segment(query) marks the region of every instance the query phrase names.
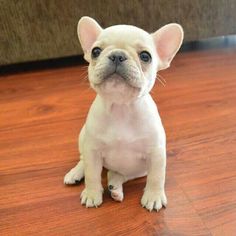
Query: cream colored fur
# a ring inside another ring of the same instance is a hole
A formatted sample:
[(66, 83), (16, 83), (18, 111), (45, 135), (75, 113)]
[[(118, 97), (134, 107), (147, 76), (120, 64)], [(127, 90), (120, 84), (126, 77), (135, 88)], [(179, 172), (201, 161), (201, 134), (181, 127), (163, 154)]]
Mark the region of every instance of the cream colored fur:
[[(166, 141), (165, 132), (156, 106), (149, 93), (155, 82), (156, 74), (158, 70), (167, 68), (181, 45), (183, 38), (183, 29), (177, 24), (169, 24), (152, 34), (146, 32), (134, 26), (124, 25), (113, 26), (105, 29), (101, 28), (96, 21), (88, 17), (83, 17), (78, 24), (78, 34), (86, 59), (89, 63), (88, 75), (91, 87), (98, 93), (91, 106), (84, 126), (81, 131), (79, 138), (80, 161), (64, 178), (64, 184), (73, 184), (85, 177), (85, 188), (81, 195), (81, 203), (89, 207), (97, 207), (102, 203), (103, 187), (101, 183), (101, 174), (103, 166), (108, 169), (108, 184), (110, 188), (112, 199), (122, 201), (124, 196), (122, 184), (128, 180), (147, 175), (147, 182), (141, 202), (142, 206), (149, 210), (158, 210), (167, 205), (167, 199), (164, 191), (166, 163)], [(122, 64), (122, 76), (115, 74), (109, 75), (111, 69), (109, 56), (116, 52), (125, 54), (126, 59)], [(140, 51), (148, 51), (152, 57), (151, 62), (147, 63), (140, 61)], [(94, 47), (98, 47), (102, 49), (101, 53), (98, 58), (91, 58), (91, 52)]]

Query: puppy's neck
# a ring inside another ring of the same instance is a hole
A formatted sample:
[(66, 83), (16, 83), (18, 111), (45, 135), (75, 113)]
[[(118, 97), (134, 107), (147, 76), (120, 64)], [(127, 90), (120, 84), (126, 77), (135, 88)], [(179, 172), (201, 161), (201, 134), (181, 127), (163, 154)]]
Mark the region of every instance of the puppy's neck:
[(149, 94), (145, 94), (145, 95), (138, 97), (132, 100), (130, 100), (126, 102), (115, 102), (117, 101), (107, 99), (99, 95), (98, 94), (96, 99), (98, 99), (101, 105), (105, 108), (106, 112), (110, 112), (113, 113), (114, 111), (121, 110), (127, 110), (137, 109), (137, 107), (139, 107), (141, 102), (148, 96), (150, 96)]

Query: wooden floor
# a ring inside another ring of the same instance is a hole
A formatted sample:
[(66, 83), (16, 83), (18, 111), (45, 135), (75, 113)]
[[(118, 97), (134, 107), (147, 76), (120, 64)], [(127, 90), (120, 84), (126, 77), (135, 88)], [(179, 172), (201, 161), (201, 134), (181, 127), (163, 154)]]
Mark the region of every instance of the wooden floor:
[[(166, 189), (169, 205), (158, 213), (149, 213), (139, 205), (145, 182), (145, 178), (129, 182), (124, 186), (125, 200), (121, 203), (113, 202), (106, 190), (103, 205), (97, 209), (87, 209), (80, 205), (79, 195), (84, 187), (84, 183), (73, 187), (63, 186), (63, 176), (78, 161), (77, 136), (83, 124), (90, 105), (95, 95), (88, 85), (85, 78), (86, 74), (84, 66), (49, 70), (4, 76), (0, 77), (0, 235), (106, 235), (208, 235), (227, 236), (236, 235), (236, 48), (179, 53), (171, 68), (161, 73), (167, 82), (166, 88), (157, 83), (152, 93), (157, 104), (167, 133), (168, 145), (168, 160)], [(106, 181), (104, 174), (104, 186)]]

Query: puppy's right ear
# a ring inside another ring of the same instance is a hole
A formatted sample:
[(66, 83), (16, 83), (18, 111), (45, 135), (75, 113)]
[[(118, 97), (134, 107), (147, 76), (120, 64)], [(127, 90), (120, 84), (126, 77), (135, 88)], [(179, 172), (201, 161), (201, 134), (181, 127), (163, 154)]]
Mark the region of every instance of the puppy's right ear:
[(93, 19), (89, 17), (85, 16), (80, 19), (77, 26), (77, 31), (80, 43), (84, 52), (84, 58), (89, 62), (90, 55), (91, 49), (93, 45), (100, 33), (101, 33), (102, 29), (98, 23)]

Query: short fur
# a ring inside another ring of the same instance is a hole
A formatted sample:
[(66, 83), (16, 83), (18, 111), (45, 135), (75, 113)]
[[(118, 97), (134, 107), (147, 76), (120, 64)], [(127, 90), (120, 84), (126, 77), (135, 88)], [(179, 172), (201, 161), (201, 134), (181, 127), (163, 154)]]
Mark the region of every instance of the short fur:
[[(180, 47), (183, 39), (183, 31), (181, 26), (177, 24), (168, 24), (152, 34), (134, 26), (124, 25), (118, 25), (102, 29), (96, 21), (88, 17), (82, 17), (78, 24), (78, 34), (84, 53), (84, 57), (89, 63), (88, 75), (91, 87), (98, 93), (90, 108), (86, 122), (81, 131), (79, 138), (80, 161), (64, 178), (64, 184), (73, 184), (85, 177), (85, 188), (81, 195), (81, 203), (89, 207), (98, 207), (102, 202), (103, 188), (101, 182), (101, 174), (103, 166), (108, 169), (108, 183), (112, 198), (118, 201), (122, 201), (124, 196), (122, 184), (128, 180), (147, 175), (146, 186), (141, 201), (142, 206), (149, 210), (159, 210), (168, 203), (164, 190), (166, 163), (166, 141), (165, 132), (156, 106), (149, 93), (154, 85), (157, 71), (169, 67), (171, 61)], [(144, 62), (139, 58), (142, 51), (148, 51), (152, 57), (149, 62)], [(113, 63), (110, 59), (112, 55), (124, 55), (125, 60), (118, 64)], [(101, 54), (96, 58), (91, 57), (91, 50), (96, 47), (102, 48)]]

